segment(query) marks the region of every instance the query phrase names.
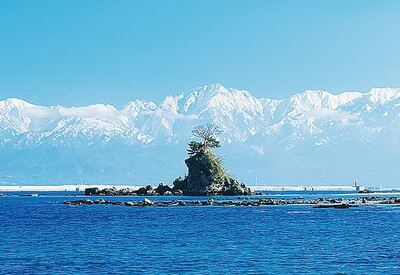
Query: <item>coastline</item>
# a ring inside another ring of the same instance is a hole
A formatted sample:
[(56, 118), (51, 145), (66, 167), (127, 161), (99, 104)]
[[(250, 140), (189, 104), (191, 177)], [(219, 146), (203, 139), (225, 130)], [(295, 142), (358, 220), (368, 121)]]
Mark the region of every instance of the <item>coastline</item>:
[(126, 188), (139, 188), (145, 185), (84, 185), (80, 185), (53, 185), (55, 186), (47, 185), (40, 186), (22, 185), (3, 185), (5, 186), (0, 185), (0, 192), (16, 192), (20, 191), (25, 192), (57, 192), (68, 191), (66, 192), (80, 191), (84, 192), (85, 188), (94, 188), (96, 187), (102, 189), (115, 187), (119, 189)]
[[(17, 191), (26, 192), (60, 192), (65, 191), (69, 192), (78, 191), (83, 191), (87, 188), (94, 188), (96, 187), (100, 189), (110, 188), (114, 187), (118, 189), (126, 188), (137, 189), (146, 185), (100, 185), (92, 184), (88, 185), (82, 184), (75, 185), (71, 184), (69, 185), (43, 185), (39, 186), (31, 185), (0, 185), (0, 192), (19, 192)], [(347, 186), (339, 185), (335, 186), (331, 185), (309, 186), (280, 186), (252, 185), (248, 185), (252, 190), (257, 191), (280, 191), (284, 192), (297, 191), (303, 191), (307, 192), (312, 191), (352, 191), (356, 192), (361, 191), (366, 189), (365, 186)], [(400, 191), (400, 187), (394, 187), (390, 188), (384, 188), (379, 191)], [(378, 190), (375, 194), (379, 194)]]

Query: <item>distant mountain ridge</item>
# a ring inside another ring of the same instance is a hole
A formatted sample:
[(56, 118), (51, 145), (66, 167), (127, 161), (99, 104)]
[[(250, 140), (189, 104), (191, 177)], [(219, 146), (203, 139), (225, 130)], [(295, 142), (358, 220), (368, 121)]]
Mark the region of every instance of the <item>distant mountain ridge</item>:
[(350, 92), (334, 95), (326, 91), (306, 91), (284, 99), (256, 98), (247, 91), (227, 88), (218, 83), (197, 88), (188, 93), (167, 97), (160, 103), (136, 99), (119, 109), (111, 105), (97, 104), (82, 107), (44, 106), (34, 105), (22, 100), (13, 98), (0, 101), (0, 183), (35, 184), (43, 183), (52, 184), (79, 183), (83, 181), (94, 183), (131, 184), (169, 181), (184, 171), (185, 148), (193, 126), (208, 122), (217, 123), (224, 131), (222, 153), (228, 166), (239, 179), (252, 182), (257, 178), (260, 184), (351, 184), (353, 180), (360, 180), (367, 184), (395, 185), (400, 182), (400, 175), (397, 168), (400, 140), (400, 89), (390, 88), (371, 89), (368, 93)]

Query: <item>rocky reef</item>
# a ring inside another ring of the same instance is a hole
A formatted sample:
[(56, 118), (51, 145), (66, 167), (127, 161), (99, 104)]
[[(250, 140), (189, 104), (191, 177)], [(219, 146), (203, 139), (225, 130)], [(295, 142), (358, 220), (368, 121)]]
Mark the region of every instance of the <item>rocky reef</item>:
[(149, 206), (157, 207), (180, 206), (273, 206), (296, 205), (308, 205), (314, 208), (325, 208), (344, 209), (361, 206), (368, 206), (389, 205), (400, 206), (400, 198), (394, 197), (389, 198), (375, 197), (366, 197), (350, 199), (336, 198), (322, 198), (305, 200), (303, 199), (279, 199), (248, 197), (239, 197), (234, 200), (219, 200), (210, 198), (206, 200), (181, 200), (159, 201), (153, 201), (146, 198), (141, 201), (113, 201), (101, 199), (97, 200), (84, 199), (71, 201), (65, 201), (64, 204), (72, 206), (89, 205), (106, 205), (129, 206), (138, 206), (142, 207)]

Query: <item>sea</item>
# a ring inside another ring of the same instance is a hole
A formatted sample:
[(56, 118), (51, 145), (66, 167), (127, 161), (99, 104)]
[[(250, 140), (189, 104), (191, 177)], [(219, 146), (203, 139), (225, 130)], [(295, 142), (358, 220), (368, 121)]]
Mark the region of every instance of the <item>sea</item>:
[[(40, 192), (38, 197), (21, 196), (27, 192), (6, 192), (0, 199), (0, 274), (176, 274), (400, 274), (400, 207), (394, 205), (382, 206), (363, 206), (346, 209), (318, 209), (308, 205), (266, 206), (259, 207), (243, 206), (224, 207), (212, 206), (186, 207), (128, 207), (108, 205), (87, 205), (74, 207), (63, 204), (65, 200), (82, 199), (82, 192)], [(363, 195), (348, 192), (268, 192), (265, 197), (289, 199), (299, 197), (306, 199), (321, 197), (359, 197)], [(119, 201), (143, 200), (143, 197), (112, 197), (107, 199)], [(394, 197), (400, 194), (383, 193), (367, 195)], [(152, 200), (170, 200), (174, 197), (146, 197)], [(180, 200), (207, 199), (200, 197), (175, 197)], [(236, 197), (217, 197), (213, 199), (239, 199)]]

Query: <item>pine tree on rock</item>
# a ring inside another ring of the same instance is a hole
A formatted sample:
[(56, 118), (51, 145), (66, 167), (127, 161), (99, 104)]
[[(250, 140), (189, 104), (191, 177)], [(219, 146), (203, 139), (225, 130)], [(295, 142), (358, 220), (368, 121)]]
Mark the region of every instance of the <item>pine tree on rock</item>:
[(223, 167), (220, 157), (214, 154), (213, 149), (217, 148), (221, 146), (221, 141), (217, 138), (223, 132), (217, 125), (211, 124), (199, 125), (192, 130), (192, 135), (199, 140), (190, 141), (187, 149), (189, 157), (185, 162), (188, 168), (188, 174), (185, 178), (179, 177), (174, 182), (174, 189), (182, 190), (184, 195), (249, 195), (254, 193), (242, 183), (239, 182), (230, 176)]

